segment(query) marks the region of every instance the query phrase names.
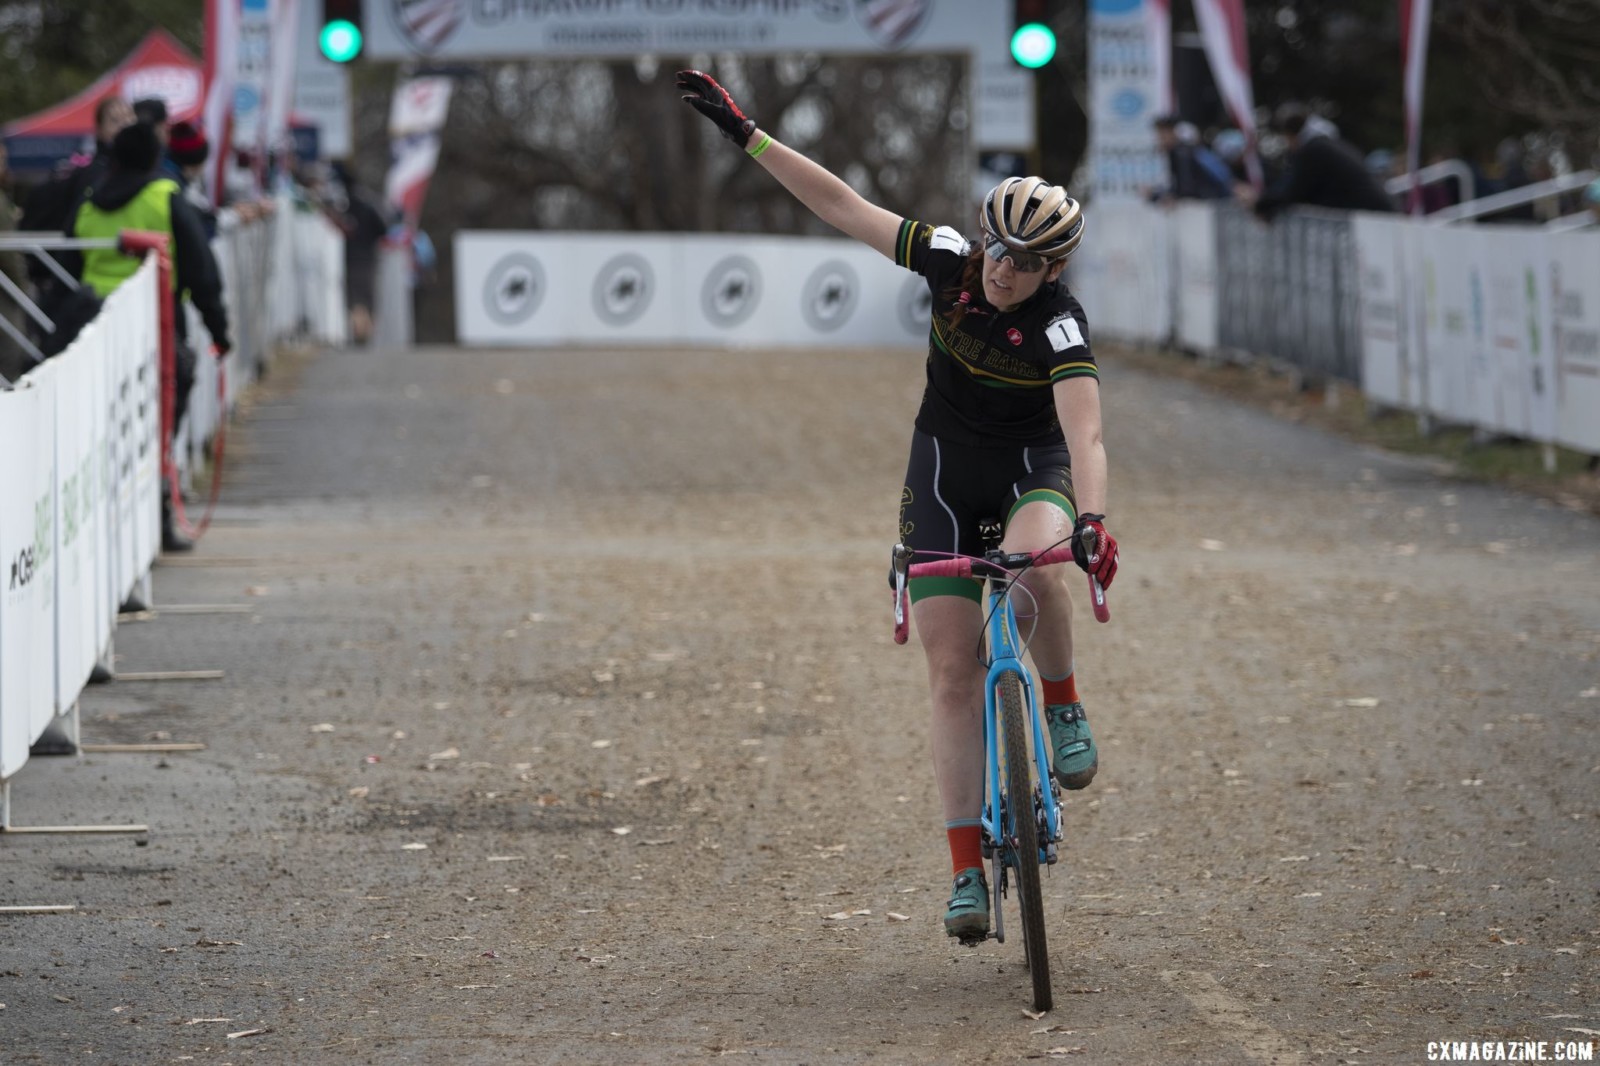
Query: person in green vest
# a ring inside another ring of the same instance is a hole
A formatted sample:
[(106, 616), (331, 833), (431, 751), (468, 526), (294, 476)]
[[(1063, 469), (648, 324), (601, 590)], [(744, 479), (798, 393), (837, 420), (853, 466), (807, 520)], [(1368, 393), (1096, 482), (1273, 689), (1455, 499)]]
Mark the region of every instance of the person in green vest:
[[(177, 345), (174, 433), (182, 423), (195, 377), (196, 355), (187, 343), (186, 298), (197, 307), (219, 358), (231, 349), (227, 310), (223, 303), (221, 276), (198, 212), (184, 197), (176, 182), (157, 172), (164, 147), (154, 127), (138, 121), (117, 133), (113, 141), (111, 167), (67, 226), (67, 235), (82, 238), (114, 238), (126, 229), (169, 233), (168, 255), (173, 267), (171, 275)], [(112, 247), (86, 249), (82, 254), (81, 281), (103, 299), (135, 273), (141, 261)], [(178, 532), (172, 519), (169, 490), (163, 492), (163, 551), (186, 551), (193, 545)]]

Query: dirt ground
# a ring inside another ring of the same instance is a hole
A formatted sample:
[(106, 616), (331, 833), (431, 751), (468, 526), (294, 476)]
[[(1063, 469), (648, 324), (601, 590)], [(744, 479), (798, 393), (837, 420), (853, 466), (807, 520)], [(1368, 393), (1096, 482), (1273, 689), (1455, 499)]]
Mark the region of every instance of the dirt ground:
[(74, 904), (69, 913), (0, 916), (0, 1062), (11, 1063), (923, 1063), (1423, 1063), (1436, 1041), (1547, 1041), (1547, 1055), (1600, 1038), (1600, 519), (1553, 502), (1440, 476), (1436, 467), (1291, 422), (1103, 350), (1112, 529), (1124, 547), (1107, 626), (1079, 606), (1079, 681), (1103, 750), (1098, 781), (1068, 801), (1065, 858), (1045, 879), (1056, 1010), (1030, 1018), (1020, 944), (958, 947), (938, 924), (950, 876), (929, 761), (921, 652), (893, 645), (884, 575), (923, 357), (917, 352), (472, 351), (302, 353), (279, 367), (232, 428), (222, 508), (197, 550), (157, 567), (155, 615), (118, 628), (118, 671), (222, 669), (222, 680), (95, 685), (81, 703), (87, 742), (203, 742), (202, 752), (35, 758), (12, 783), (13, 821), (23, 826), (147, 822), (147, 835), (0, 837), (0, 905)]

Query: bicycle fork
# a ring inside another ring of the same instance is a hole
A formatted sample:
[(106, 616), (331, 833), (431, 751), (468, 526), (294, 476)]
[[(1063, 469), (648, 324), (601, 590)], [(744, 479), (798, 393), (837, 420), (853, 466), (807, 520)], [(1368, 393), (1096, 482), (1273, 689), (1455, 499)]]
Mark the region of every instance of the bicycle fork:
[[(1005, 939), (1002, 900), (1007, 893), (1009, 878), (1007, 855), (1015, 862), (1030, 861), (1053, 865), (1058, 861), (1061, 832), (1060, 806), (1051, 771), (1052, 761), (1030, 674), (1020, 661), (1020, 643), (1012, 611), (993, 599), (1001, 594), (992, 592), (988, 639), (990, 663), (985, 683), (984, 734), (986, 756), (985, 783), (986, 800), (983, 819), (985, 856), (991, 860), (992, 937), (1003, 944)], [(1035, 770), (1032, 796), (1014, 798), (1002, 792), (999, 758), (999, 711), (997, 694), (1000, 681), (1009, 675), (1018, 678), (1028, 716), (1033, 750), (1031, 756)], [(1016, 853), (1017, 840), (1010, 830), (1013, 817), (1033, 817), (1042, 854), (1024, 857)]]

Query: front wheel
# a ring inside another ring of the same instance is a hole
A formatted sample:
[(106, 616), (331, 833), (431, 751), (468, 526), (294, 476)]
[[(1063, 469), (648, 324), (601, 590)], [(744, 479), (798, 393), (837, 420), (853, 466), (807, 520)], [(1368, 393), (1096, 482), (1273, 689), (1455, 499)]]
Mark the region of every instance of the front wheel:
[(1016, 875), (1025, 953), (1032, 981), (1034, 1011), (1048, 1011), (1053, 1005), (1040, 876), (1039, 850), (1031, 778), (1032, 752), (1028, 739), (1021, 680), (1013, 675), (1007, 675), (999, 682), (998, 691), (1001, 719), (1006, 789), (1007, 824), (1004, 830)]

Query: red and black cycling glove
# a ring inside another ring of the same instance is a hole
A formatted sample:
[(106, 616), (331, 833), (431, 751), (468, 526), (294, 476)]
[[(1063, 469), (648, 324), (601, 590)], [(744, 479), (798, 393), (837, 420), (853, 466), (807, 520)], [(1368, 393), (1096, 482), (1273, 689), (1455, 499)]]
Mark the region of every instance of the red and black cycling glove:
[(684, 92), (682, 98), (703, 115), (712, 121), (723, 135), (745, 149), (757, 122), (747, 117), (724, 88), (708, 74), (697, 70), (683, 70), (676, 73), (676, 87)]
[(1102, 588), (1109, 588), (1117, 571), (1119, 562), (1119, 550), (1116, 540), (1106, 532), (1104, 525), (1105, 515), (1084, 513), (1078, 517), (1074, 527), (1071, 543), (1074, 560), (1084, 571), (1097, 579)]

